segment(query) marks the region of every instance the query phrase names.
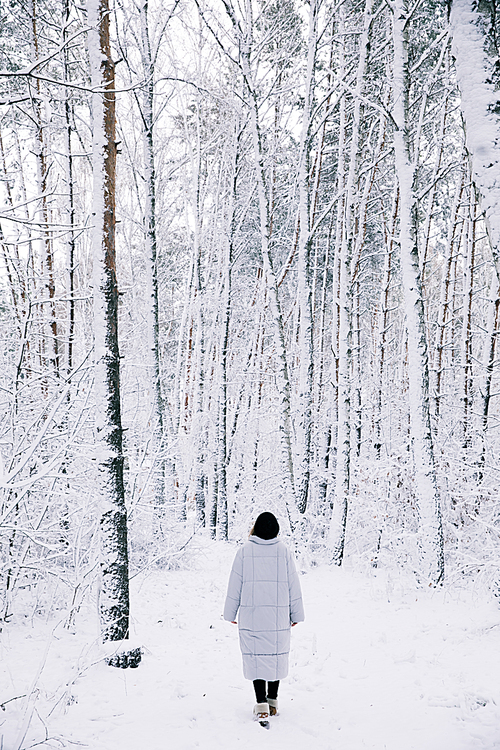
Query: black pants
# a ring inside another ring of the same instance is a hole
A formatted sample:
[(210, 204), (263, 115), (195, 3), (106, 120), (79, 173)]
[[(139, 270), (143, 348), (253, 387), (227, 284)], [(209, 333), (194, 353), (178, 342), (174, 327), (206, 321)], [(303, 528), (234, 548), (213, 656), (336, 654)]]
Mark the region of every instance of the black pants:
[(254, 691), (255, 689), (256, 701), (258, 703), (265, 703), (269, 699), (276, 699), (278, 694), (279, 685), (279, 681), (269, 682), (267, 684), (267, 695), (266, 692), (266, 681), (258, 679), (253, 681)]

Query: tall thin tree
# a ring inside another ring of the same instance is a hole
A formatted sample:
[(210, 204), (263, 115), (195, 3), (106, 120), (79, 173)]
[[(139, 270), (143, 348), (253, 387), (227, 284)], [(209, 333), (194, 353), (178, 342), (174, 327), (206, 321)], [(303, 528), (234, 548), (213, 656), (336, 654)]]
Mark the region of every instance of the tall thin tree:
[[(93, 141), (92, 145), (93, 175), (92, 235), (94, 303), (95, 389), (95, 431), (100, 517), (100, 577), (101, 581), (99, 605), (103, 641), (118, 641), (129, 638), (129, 592), (127, 520), (123, 474), (124, 461), (120, 398), (120, 361), (118, 343), (118, 296), (115, 237), (116, 217), (115, 209), (116, 169), (115, 65), (112, 56), (110, 34), (110, 9), (108, 0), (88, 0), (88, 43), (92, 89)], [(131, 659), (140, 659), (140, 652), (136, 652)], [(126, 657), (119, 666), (129, 666)]]

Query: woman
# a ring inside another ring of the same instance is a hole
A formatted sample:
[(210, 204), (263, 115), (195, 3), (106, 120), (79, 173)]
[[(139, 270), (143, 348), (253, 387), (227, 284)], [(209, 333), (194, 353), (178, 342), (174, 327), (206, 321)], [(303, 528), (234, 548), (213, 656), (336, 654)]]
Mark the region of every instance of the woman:
[(265, 512), (259, 515), (247, 541), (237, 552), (230, 575), (224, 611), (224, 619), (236, 625), (236, 616), (239, 608), (239, 635), (243, 661), (244, 677), (253, 681), (256, 698), (254, 713), (256, 719), (265, 722), (268, 717), (277, 714), (279, 681), (287, 676), (290, 645), (290, 627), (304, 620), (304, 614), (300, 585), (292, 554), (284, 544), (278, 540), (279, 524), (273, 513)]

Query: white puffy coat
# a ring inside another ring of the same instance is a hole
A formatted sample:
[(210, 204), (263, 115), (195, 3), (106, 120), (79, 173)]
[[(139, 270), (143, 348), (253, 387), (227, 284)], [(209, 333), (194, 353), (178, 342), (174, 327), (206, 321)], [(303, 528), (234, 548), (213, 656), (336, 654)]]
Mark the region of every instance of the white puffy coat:
[(280, 680), (287, 676), (291, 623), (304, 621), (304, 613), (299, 579), (292, 554), (284, 544), (276, 538), (268, 540), (252, 536), (237, 552), (230, 575), (224, 611), (224, 620), (235, 621), (238, 610), (239, 637), (243, 660), (244, 677), (251, 680), (260, 679), (271, 681)]

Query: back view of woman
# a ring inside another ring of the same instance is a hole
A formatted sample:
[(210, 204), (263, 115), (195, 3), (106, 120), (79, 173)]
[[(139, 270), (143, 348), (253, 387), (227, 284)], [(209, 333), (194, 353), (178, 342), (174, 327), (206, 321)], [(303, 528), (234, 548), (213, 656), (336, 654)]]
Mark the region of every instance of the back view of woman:
[(304, 613), (300, 585), (292, 554), (284, 544), (278, 540), (279, 524), (273, 513), (265, 512), (258, 516), (248, 540), (237, 552), (230, 575), (223, 619), (235, 623), (238, 610), (239, 637), (243, 660), (243, 670), (245, 678), (253, 681), (256, 698), (254, 713), (256, 719), (263, 722), (277, 713), (277, 700), (279, 681), (287, 676), (291, 626), (304, 620)]

